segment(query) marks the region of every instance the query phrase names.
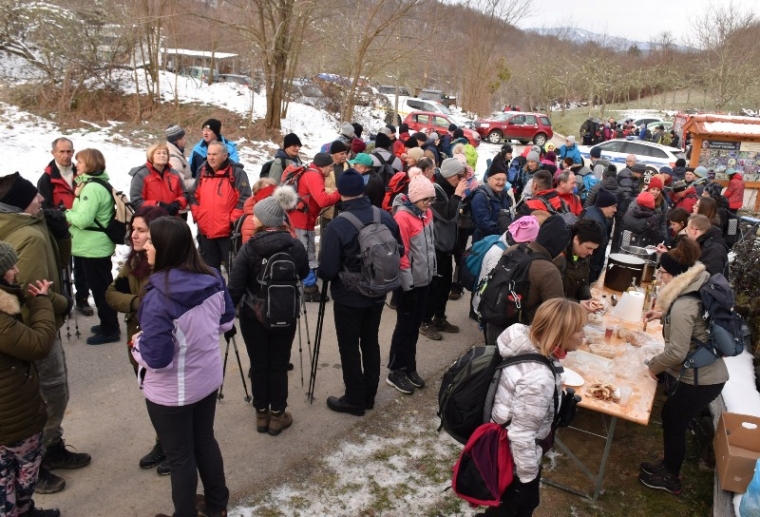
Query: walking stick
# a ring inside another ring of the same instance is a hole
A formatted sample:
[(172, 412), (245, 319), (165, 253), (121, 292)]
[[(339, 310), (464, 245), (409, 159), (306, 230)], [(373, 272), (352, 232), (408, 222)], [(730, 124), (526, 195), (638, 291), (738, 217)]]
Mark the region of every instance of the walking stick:
[[(302, 285), (301, 288), (301, 309), (303, 312), (304, 319), (304, 323), (306, 328), (306, 333), (308, 352), (310, 358), (312, 353), (308, 320), (306, 304), (303, 297)], [(301, 379), (302, 387), (304, 386), (303, 373), (302, 340), (301, 333), (301, 329), (300, 316), (299, 318), (299, 325), (298, 329), (299, 343), (299, 351), (300, 361)]]
[(320, 348), (327, 293), (328, 281), (323, 281), (322, 290), (320, 298), (320, 302), (317, 320), (317, 325), (315, 333), (315, 338), (313, 354), (311, 360), (311, 367), (309, 387), (307, 393), (307, 397), (310, 403), (313, 403), (314, 397), (314, 393), (318, 363), (319, 352)]
[(217, 398), (220, 400), (224, 399), (223, 389), (226, 376), (226, 370), (229, 351), (230, 341), (232, 341), (238, 364), (242, 383), (244, 388), (245, 396), (244, 400), (249, 403), (252, 399), (247, 389), (247, 385), (245, 379), (242, 369), (242, 365), (236, 341), (234, 335), (233, 335), (231, 339), (227, 339), (227, 341), (223, 366), (223, 378)]

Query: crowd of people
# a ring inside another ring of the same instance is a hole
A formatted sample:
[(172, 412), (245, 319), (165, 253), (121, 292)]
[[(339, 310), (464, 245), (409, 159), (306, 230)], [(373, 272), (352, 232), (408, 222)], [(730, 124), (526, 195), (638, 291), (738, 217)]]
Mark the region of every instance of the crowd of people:
[(591, 118), (584, 122), (580, 129), (583, 145), (594, 145), (611, 139), (632, 137), (679, 149), (686, 147), (686, 142), (682, 142), (680, 137), (673, 128), (667, 130), (664, 124), (656, 124), (652, 131), (646, 122), (636, 125), (634, 119), (627, 119), (621, 123), (616, 122), (613, 117), (609, 117), (607, 121)]
[[(61, 424), (68, 401), (68, 383), (60, 330), (72, 310), (99, 317), (86, 344), (127, 343), (127, 358), (140, 383), (156, 439), (138, 465), (171, 476), (174, 516), (224, 516), (228, 501), (222, 458), (213, 428), (217, 391), (223, 380), (218, 339), (234, 340), (236, 311), (251, 366), (249, 372), (257, 432), (278, 436), (294, 423), (288, 408), (288, 371), (301, 303), (332, 303), (345, 391), (326, 400), (330, 410), (360, 416), (374, 408), (381, 372), (379, 330), (385, 304), (396, 310), (385, 383), (407, 395), (426, 386), (415, 360), (419, 335), (436, 341), (461, 330), (447, 320), (447, 303), (470, 291), (469, 315), (478, 321), (487, 344), (496, 345), (504, 357), (530, 350), (556, 360), (579, 345), (587, 315), (600, 310), (589, 289), (603, 272), (608, 247), (654, 246), (663, 257), (663, 278), (683, 276), (676, 283), (698, 288), (708, 274), (727, 273), (728, 225), (743, 201), (742, 175), (732, 170), (727, 190), (710, 181), (705, 167), (688, 168), (682, 161), (651, 176), (632, 154), (620, 172), (592, 148), (590, 164), (584, 162), (571, 135), (561, 147), (528, 146), (519, 156), (505, 143), (480, 177), (476, 176), (477, 153), (455, 125), (445, 135), (408, 132), (408, 127), (385, 126), (371, 140), (362, 139), (362, 125), (345, 123), (310, 161), (302, 160), (300, 136), (290, 133), (253, 185), (216, 119), (203, 123), (202, 136), (186, 159), (187, 134), (178, 124), (166, 128), (166, 141), (149, 146), (145, 163), (131, 170), (130, 200), (135, 209), (128, 231), (129, 254), (114, 279), (110, 271), (116, 243), (106, 231), (115, 210), (104, 157), (96, 148), (74, 152), (73, 142), (63, 137), (52, 142), (52, 159), (35, 185), (16, 173), (0, 178), (0, 323), (6, 330), (0, 343), (0, 369), (26, 372), (0, 388), (0, 397), (13, 403), (0, 409), (0, 444), (6, 515), (57, 516), (59, 511), (35, 508), (31, 494), (62, 491), (66, 481), (51, 471), (85, 467), (91, 456), (66, 449)], [(537, 505), (540, 453), (533, 440), (542, 434), (554, 384), (539, 366), (499, 386), (493, 420), (516, 422), (521, 411), (537, 423), (513, 434), (517, 482), (504, 497), (521, 499), (514, 514), (500, 508), (486, 515), (530, 515)], [(695, 404), (669, 402), (664, 464), (642, 464), (642, 483), (677, 492), (685, 419), (715, 397), (727, 377), (717, 366), (712, 388), (694, 387)], [(516, 313), (488, 319), (484, 306), (506, 259), (526, 262), (524, 286), (505, 294), (523, 297)], [(677, 339), (666, 335), (666, 352), (649, 365), (653, 375), (670, 375), (693, 332), (678, 327)], [(516, 402), (514, 388), (532, 378), (531, 394)], [(197, 226), (197, 246), (186, 220), (189, 212)], [(674, 297), (668, 302), (681, 311), (694, 310)], [(477, 246), (482, 252), (475, 272), (471, 263)], [(199, 472), (205, 497), (195, 499)], [(125, 313), (126, 333), (123, 337), (117, 313)], [(666, 318), (666, 330), (681, 325)], [(692, 392), (689, 387), (678, 390), (680, 398)]]

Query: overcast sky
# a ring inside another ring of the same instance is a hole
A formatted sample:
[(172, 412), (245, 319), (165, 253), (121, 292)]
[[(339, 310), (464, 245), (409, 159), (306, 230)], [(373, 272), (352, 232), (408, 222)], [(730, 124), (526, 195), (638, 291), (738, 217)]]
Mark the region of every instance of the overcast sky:
[[(536, 14), (519, 25), (526, 27), (558, 27), (569, 26), (581, 28), (602, 34), (623, 37), (636, 41), (648, 41), (668, 30), (678, 41), (687, 36), (693, 19), (702, 16), (711, 4), (716, 6), (729, 4), (729, 0), (534, 0), (533, 9)], [(760, 13), (760, 0), (734, 0), (734, 4), (745, 10), (751, 10), (756, 13)]]

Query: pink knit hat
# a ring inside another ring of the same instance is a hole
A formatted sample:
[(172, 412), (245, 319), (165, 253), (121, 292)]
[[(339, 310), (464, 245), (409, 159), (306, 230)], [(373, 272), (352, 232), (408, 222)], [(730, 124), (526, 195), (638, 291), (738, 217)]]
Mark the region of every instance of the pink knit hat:
[(426, 198), (435, 198), (435, 189), (433, 184), (430, 180), (423, 176), (419, 175), (411, 179), (408, 189), (408, 195), (412, 203), (416, 203), (416, 202)]
[(407, 172), (407, 174), (411, 181), (415, 176), (422, 175), (422, 170), (418, 167), (414, 166), (416, 167), (411, 167)]
[(535, 241), (536, 237), (537, 237), (540, 225), (536, 217), (530, 215), (519, 218), (509, 225), (509, 232), (516, 243), (523, 243)]

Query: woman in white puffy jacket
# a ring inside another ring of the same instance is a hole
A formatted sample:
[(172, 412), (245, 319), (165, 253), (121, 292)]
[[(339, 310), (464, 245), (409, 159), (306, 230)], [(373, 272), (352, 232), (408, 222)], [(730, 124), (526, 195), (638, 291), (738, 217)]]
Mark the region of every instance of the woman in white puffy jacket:
[[(549, 435), (554, 415), (554, 391), (561, 393), (562, 385), (559, 376), (555, 378), (548, 366), (535, 362), (526, 362), (509, 366), (502, 371), (492, 410), (492, 421), (501, 424), (510, 423), (507, 427), (515, 468), (513, 481), (502, 497), (502, 503), (499, 507), (489, 508), (482, 516), (520, 517), (530, 516), (539, 504), (540, 464), (543, 450), (538, 443)], [(587, 313), (577, 302), (562, 298), (546, 300), (538, 309), (530, 327), (520, 324), (511, 325), (497, 339), (500, 355), (505, 358), (532, 353), (538, 353), (555, 362), (565, 357), (566, 353), (577, 349), (583, 338), (583, 327), (586, 323)]]

